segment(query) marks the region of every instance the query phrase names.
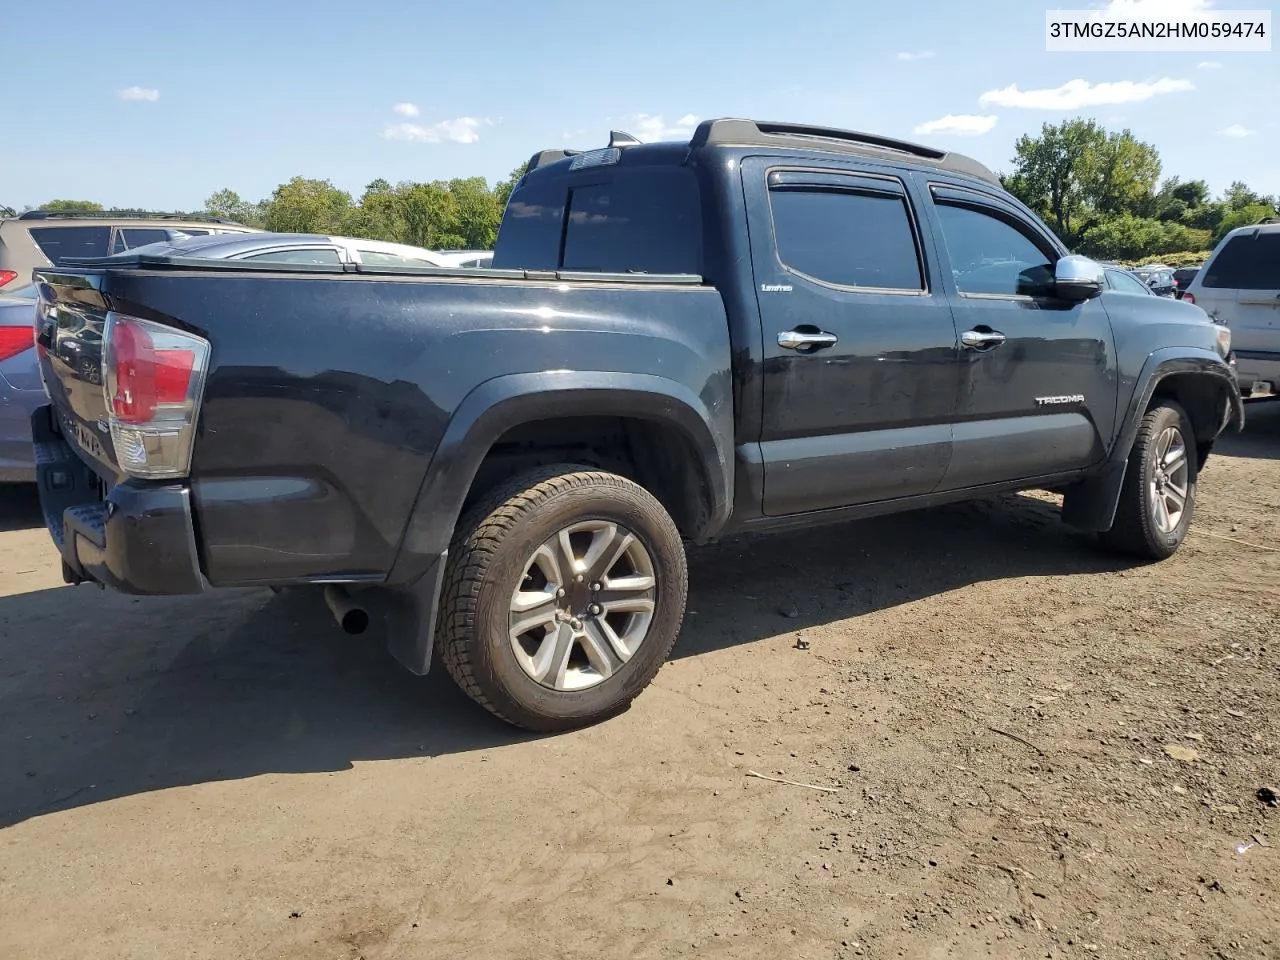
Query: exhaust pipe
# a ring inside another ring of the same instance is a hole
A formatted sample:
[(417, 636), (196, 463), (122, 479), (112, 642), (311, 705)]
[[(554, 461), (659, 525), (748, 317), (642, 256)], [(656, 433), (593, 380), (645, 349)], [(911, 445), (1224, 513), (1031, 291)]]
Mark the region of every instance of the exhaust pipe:
[(327, 605), (341, 629), (348, 634), (355, 635), (363, 633), (369, 625), (369, 615), (366, 609), (355, 602), (344, 586), (329, 585), (324, 588), (324, 598)]

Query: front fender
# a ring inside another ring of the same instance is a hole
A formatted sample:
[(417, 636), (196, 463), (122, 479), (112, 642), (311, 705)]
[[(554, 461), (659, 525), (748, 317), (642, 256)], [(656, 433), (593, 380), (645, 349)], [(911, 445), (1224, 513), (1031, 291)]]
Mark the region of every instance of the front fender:
[(1127, 406), (1119, 421), (1116, 439), (1104, 464), (1091, 475), (1070, 489), (1064, 498), (1063, 521), (1085, 531), (1102, 532), (1110, 529), (1113, 524), (1122, 490), (1129, 457), (1142, 419), (1161, 382), (1174, 375), (1191, 374), (1214, 377), (1222, 382), (1227, 389), (1228, 401), (1217, 432), (1221, 433), (1229, 423), (1235, 421), (1238, 430), (1243, 429), (1244, 415), (1243, 402), (1237, 381), (1230, 367), (1215, 351), (1200, 348), (1170, 347), (1155, 351), (1147, 357), (1137, 378)]
[(1227, 387), (1229, 411), (1222, 422), (1222, 430), (1233, 420), (1239, 430), (1243, 430), (1244, 416), (1243, 402), (1238, 383), (1230, 367), (1215, 351), (1200, 348), (1168, 347), (1155, 351), (1148, 356), (1139, 374), (1125, 416), (1120, 420), (1121, 428), (1110, 456), (1111, 461), (1128, 459), (1142, 417), (1161, 382), (1171, 376), (1188, 373), (1216, 377)]

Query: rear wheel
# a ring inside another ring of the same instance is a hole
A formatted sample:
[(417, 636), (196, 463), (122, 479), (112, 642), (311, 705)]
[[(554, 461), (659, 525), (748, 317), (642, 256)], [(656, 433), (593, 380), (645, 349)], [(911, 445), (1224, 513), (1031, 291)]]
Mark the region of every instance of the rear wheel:
[(453, 678), (472, 698), (511, 724), (537, 731), (562, 730), (595, 722), (624, 710), (654, 676), (669, 653), (682, 624), (687, 588), (686, 560), (679, 533), (661, 504), (640, 486), (618, 475), (570, 466), (543, 468), (513, 479), (484, 497), (459, 524), (446, 569), (438, 639), (441, 660)]
[(1127, 466), (1123, 489), (1112, 529), (1103, 535), (1103, 541), (1114, 550), (1149, 560), (1162, 560), (1172, 555), (1186, 537), (1194, 513), (1198, 464), (1191, 425), (1185, 411), (1173, 401), (1161, 400), (1146, 413), (1137, 433)]

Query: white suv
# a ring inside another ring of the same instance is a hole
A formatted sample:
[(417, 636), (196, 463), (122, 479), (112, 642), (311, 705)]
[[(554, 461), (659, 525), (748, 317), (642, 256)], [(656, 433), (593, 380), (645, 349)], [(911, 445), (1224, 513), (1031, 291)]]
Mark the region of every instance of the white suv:
[(1225, 236), (1188, 287), (1183, 299), (1198, 305), (1216, 322), (1230, 328), (1241, 390), (1244, 396), (1280, 395), (1280, 220), (1268, 220), (1259, 224), (1235, 229)]

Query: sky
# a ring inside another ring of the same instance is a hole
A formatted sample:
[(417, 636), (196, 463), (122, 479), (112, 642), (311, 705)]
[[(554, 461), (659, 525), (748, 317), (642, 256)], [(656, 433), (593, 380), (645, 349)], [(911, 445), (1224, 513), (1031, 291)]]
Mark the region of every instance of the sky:
[[(649, 0), (645, 3), (506, 0), (356, 3), (325, 0), (221, 0), (217, 3), (61, 0), (55, 5), (17, 0), (4, 13), (4, 76), (11, 110), (0, 130), (0, 204), (21, 207), (60, 198), (153, 209), (198, 209), (213, 191), (227, 187), (254, 201), (294, 175), (326, 179), (357, 196), (372, 179), (424, 181), (478, 175), (497, 181), (541, 148), (603, 146), (613, 128), (646, 140), (685, 138), (699, 119), (729, 116), (814, 123), (901, 137), (968, 154), (999, 171), (1009, 170), (1015, 140), (1047, 123), (1085, 115), (1157, 146), (1166, 175), (1207, 179), (1215, 194), (1237, 179), (1264, 193), (1280, 193), (1280, 43), (1274, 52), (1045, 52), (1045, 5), (1029, 0), (897, 0), (818, 0), (757, 7), (745, 0)], [(1275, 0), (1110, 0), (1122, 6), (1153, 5), (1165, 16), (1196, 9), (1273, 9)], [(1105, 6), (1107, 0), (1064, 0), (1053, 7)]]

